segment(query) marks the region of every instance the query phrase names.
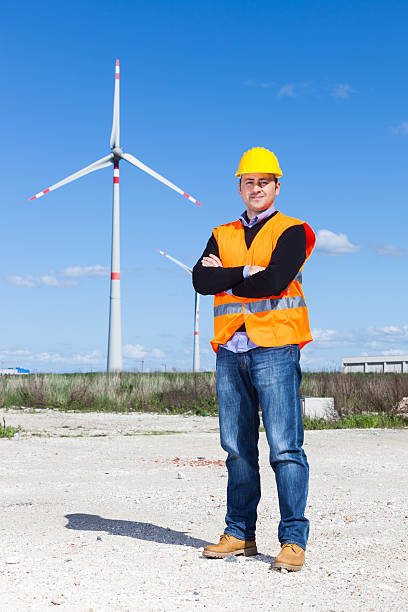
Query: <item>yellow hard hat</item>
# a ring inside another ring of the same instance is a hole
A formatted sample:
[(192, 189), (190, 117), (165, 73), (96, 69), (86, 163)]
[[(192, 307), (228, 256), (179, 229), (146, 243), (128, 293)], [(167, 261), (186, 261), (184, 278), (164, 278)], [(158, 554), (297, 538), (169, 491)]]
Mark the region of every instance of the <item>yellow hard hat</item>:
[(269, 173), (274, 174), (278, 179), (283, 174), (279, 166), (278, 160), (274, 153), (263, 147), (254, 147), (243, 154), (243, 155), (240, 161), (238, 170), (235, 175), (239, 178), (242, 174), (251, 173)]

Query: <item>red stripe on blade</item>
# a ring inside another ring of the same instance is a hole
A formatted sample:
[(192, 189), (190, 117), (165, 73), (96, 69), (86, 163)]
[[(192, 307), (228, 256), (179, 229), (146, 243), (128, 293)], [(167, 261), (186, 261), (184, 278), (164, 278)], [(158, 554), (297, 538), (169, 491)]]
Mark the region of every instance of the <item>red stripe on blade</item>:
[(111, 279), (114, 280), (120, 280), (120, 273), (118, 273), (112, 272), (111, 275)]
[(184, 192), (183, 195), (188, 198), (190, 197), (189, 194), (188, 194)]
[(114, 177), (113, 182), (118, 184), (119, 182), (119, 177)]
[(29, 198), (29, 201), (36, 199), (36, 196), (32, 196), (34, 197)]
[(42, 192), (44, 193), (42, 194), (45, 194), (49, 192), (51, 190), (48, 188)]
[(199, 332), (194, 332), (194, 335), (199, 335)]

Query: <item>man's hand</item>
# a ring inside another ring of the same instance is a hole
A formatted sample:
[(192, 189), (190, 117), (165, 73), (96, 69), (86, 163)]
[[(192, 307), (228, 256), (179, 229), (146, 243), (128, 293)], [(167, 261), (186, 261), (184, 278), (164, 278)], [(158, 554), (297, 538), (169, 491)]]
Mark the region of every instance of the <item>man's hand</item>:
[(208, 257), (204, 257), (201, 261), (202, 265), (205, 267), (223, 267), (221, 260), (215, 255), (211, 253)]
[(251, 265), (248, 271), (249, 276), (251, 276), (266, 269), (266, 267), (254, 265)]

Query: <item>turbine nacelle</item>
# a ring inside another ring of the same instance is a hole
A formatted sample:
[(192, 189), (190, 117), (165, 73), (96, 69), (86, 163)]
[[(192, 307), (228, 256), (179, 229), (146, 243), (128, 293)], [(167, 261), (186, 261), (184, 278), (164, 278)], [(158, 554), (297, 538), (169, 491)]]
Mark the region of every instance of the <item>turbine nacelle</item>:
[(112, 148), (112, 152), (114, 159), (115, 162), (118, 161), (123, 158), (123, 150), (118, 146), (116, 146)]

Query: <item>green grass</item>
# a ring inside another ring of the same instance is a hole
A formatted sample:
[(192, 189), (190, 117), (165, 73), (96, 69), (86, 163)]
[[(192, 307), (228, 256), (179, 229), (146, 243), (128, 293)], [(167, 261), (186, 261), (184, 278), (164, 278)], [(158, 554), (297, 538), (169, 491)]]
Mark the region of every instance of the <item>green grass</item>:
[[(408, 419), (394, 414), (380, 413), (382, 414), (357, 414), (342, 418), (329, 421), (303, 416), (303, 426), (305, 430), (341, 429), (362, 428), (360, 429), (377, 428), (383, 429), (386, 428), (408, 428)], [(265, 428), (261, 426), (259, 432), (265, 432)]]
[(401, 428), (408, 427), (408, 420), (400, 416), (393, 414), (381, 413), (379, 414), (356, 414), (340, 419), (330, 421), (326, 421), (322, 419), (312, 419), (308, 417), (303, 417), (303, 421), (304, 429), (310, 430), (333, 429), (368, 428)]
[(19, 425), (17, 428), (10, 426), (4, 426), (0, 424), (0, 438), (12, 438), (15, 434), (20, 432), (21, 428)]

